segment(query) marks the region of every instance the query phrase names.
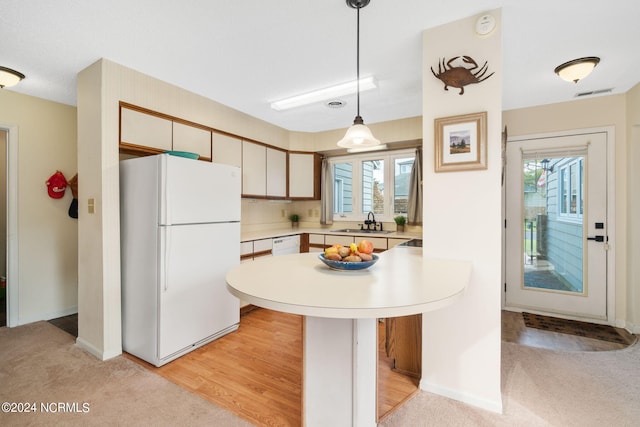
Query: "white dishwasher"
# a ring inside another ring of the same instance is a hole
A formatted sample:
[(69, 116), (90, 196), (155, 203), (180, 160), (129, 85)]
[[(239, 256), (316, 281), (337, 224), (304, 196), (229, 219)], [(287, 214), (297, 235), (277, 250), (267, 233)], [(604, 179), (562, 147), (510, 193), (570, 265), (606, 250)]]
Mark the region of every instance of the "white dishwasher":
[(291, 236), (287, 236), (275, 238), (272, 241), (272, 252), (273, 256), (276, 256), (289, 254), (300, 253), (300, 235), (292, 235)]

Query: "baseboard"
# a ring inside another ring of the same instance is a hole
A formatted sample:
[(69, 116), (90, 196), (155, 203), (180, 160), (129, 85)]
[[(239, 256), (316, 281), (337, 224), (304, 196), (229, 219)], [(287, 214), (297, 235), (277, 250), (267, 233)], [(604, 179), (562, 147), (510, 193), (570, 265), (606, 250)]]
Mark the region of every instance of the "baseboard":
[(251, 304), (247, 304), (247, 305), (241, 307), (240, 310), (240, 316), (246, 315), (247, 314), (259, 308), (261, 307), (259, 307)]
[(639, 326), (627, 321), (622, 327), (628, 331), (633, 334), (640, 334), (640, 326)]
[(447, 388), (436, 384), (430, 383), (424, 380), (420, 380), (420, 388), (426, 391), (471, 405), (483, 409), (496, 413), (501, 414), (503, 413), (502, 400), (493, 401), (474, 395)]
[(18, 318), (18, 326), (24, 325), (35, 322), (44, 320), (45, 321), (49, 321), (49, 320), (67, 316), (78, 313), (78, 306), (74, 306), (62, 310), (58, 310), (51, 312), (44, 314), (46, 315), (23, 318)]
[(94, 356), (99, 359), (103, 361), (116, 357), (122, 354), (122, 351), (116, 351), (104, 352), (82, 338), (78, 337), (76, 340), (76, 345), (80, 348), (86, 351)]

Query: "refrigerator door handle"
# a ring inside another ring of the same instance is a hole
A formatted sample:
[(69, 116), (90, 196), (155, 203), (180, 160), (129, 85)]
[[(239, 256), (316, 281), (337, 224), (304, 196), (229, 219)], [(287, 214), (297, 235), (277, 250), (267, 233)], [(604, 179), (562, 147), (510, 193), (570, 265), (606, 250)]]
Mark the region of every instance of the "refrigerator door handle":
[(161, 203), (160, 210), (160, 216), (161, 224), (166, 225), (172, 225), (170, 208), (171, 204), (170, 196), (171, 192), (168, 189), (168, 184), (167, 184), (169, 172), (167, 157), (169, 157), (165, 155), (160, 157), (161, 169), (165, 173), (161, 173), (160, 187), (160, 196), (161, 194), (160, 203)]
[(169, 281), (169, 270), (171, 255), (171, 227), (162, 227), (162, 231), (164, 235), (164, 239), (163, 252), (162, 256), (163, 258), (163, 271), (162, 278), (164, 283), (162, 285), (164, 291), (168, 291)]

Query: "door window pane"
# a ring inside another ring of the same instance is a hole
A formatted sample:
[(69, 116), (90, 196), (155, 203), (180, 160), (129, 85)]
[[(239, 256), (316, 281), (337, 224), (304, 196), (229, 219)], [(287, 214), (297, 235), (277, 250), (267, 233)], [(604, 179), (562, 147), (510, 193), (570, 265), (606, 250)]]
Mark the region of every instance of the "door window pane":
[(583, 228), (582, 224), (583, 196), (583, 158), (556, 157), (543, 161), (526, 159), (523, 163), (523, 201), (524, 223), (521, 230), (524, 244), (523, 251), (524, 288), (574, 293), (580, 294), (584, 292), (583, 277)]

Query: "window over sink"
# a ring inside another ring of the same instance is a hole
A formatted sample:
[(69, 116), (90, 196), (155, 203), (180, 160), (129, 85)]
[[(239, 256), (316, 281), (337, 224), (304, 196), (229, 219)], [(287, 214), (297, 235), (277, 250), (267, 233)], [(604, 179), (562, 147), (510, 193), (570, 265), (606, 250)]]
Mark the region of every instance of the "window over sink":
[(393, 221), (393, 217), (399, 215), (407, 213), (411, 171), (415, 157), (415, 149), (408, 149), (385, 152), (371, 152), (355, 155), (334, 157), (330, 161), (333, 174), (334, 221), (362, 221), (369, 212), (373, 212), (378, 222), (384, 221), (388, 222)]

